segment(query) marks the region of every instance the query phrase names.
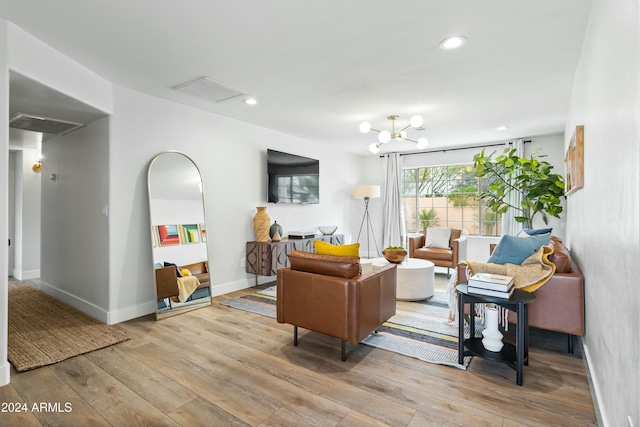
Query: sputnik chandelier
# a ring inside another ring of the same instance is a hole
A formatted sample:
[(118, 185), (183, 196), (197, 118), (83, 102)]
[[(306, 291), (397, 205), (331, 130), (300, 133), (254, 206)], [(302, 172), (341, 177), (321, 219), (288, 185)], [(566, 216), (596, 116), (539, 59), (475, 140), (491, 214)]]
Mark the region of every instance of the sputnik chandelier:
[(360, 124), (359, 128), (362, 133), (367, 133), (372, 130), (379, 133), (378, 137), (379, 143), (373, 143), (369, 145), (370, 151), (374, 154), (379, 152), (382, 145), (388, 142), (392, 139), (404, 140), (416, 143), (416, 147), (419, 149), (423, 149), (427, 147), (429, 141), (425, 138), (419, 138), (418, 141), (407, 138), (406, 130), (410, 127), (419, 128), (423, 125), (423, 118), (419, 115), (414, 115), (411, 119), (409, 125), (396, 132), (395, 127), (395, 120), (400, 116), (396, 115), (391, 115), (386, 118), (392, 121), (392, 128), (391, 132), (384, 130), (382, 131), (372, 128), (370, 122), (364, 121)]

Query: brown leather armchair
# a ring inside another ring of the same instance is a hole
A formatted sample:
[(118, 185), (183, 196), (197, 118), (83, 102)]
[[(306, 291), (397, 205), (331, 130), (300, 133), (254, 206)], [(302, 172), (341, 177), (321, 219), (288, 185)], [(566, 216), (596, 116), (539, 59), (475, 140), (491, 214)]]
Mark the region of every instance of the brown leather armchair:
[(433, 262), (436, 266), (445, 267), (449, 273), (449, 268), (456, 268), (459, 262), (467, 259), (467, 246), (466, 236), (462, 236), (462, 229), (452, 229), (449, 244), (449, 248), (425, 248), (425, 243), (428, 229), (425, 228), (422, 236), (409, 237), (409, 257), (427, 260)]
[[(573, 354), (573, 336), (585, 336), (585, 299), (583, 275), (579, 267), (571, 257), (569, 251), (560, 239), (552, 235), (550, 243), (555, 252), (548, 259), (556, 265), (556, 271), (549, 281), (535, 291), (536, 300), (528, 306), (528, 326), (568, 334), (568, 352)], [(467, 284), (467, 264), (463, 262), (458, 265), (457, 276), (457, 284)], [(516, 320), (515, 313), (510, 311), (508, 321), (515, 324)], [(490, 248), (491, 253), (496, 246), (492, 244)]]
[(298, 346), (297, 329), (299, 327), (341, 339), (342, 351), (342, 361), (346, 360), (345, 342), (356, 345), (396, 313), (396, 264), (390, 264), (361, 275), (360, 258), (316, 254), (298, 251), (294, 251), (289, 254), (290, 267), (277, 269), (277, 322), (294, 324), (294, 345)]

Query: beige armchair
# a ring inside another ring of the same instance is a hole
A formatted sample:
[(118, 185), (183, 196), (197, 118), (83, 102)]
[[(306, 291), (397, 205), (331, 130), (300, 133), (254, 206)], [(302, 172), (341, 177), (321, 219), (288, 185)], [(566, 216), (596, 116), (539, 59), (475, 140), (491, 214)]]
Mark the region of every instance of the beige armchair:
[(409, 257), (427, 260), (432, 262), (437, 266), (446, 267), (449, 277), (449, 268), (457, 268), (458, 262), (467, 260), (467, 241), (466, 236), (462, 235), (462, 229), (452, 229), (448, 248), (429, 248), (425, 247), (425, 243), (428, 229), (425, 227), (423, 235), (409, 238)]

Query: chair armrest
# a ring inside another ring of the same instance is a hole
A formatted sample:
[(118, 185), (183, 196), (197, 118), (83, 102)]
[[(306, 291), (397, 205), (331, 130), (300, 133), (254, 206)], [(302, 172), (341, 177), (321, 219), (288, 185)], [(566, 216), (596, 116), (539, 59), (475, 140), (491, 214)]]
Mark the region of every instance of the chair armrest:
[(365, 338), (387, 320), (396, 314), (396, 282), (397, 266), (393, 263), (377, 269), (371, 274), (362, 275), (359, 279), (353, 279), (350, 283), (350, 312), (353, 316), (351, 320), (348, 341), (352, 344), (357, 344)]
[(414, 258), (414, 254), (416, 249), (423, 247), (425, 243), (425, 239), (424, 235), (419, 236), (409, 237), (409, 256), (410, 258)]
[(155, 270), (156, 285), (157, 297), (158, 300), (170, 297), (179, 295), (177, 284), (177, 277), (176, 268), (172, 266), (166, 267), (159, 268)]
[(468, 283), (467, 274), (467, 263), (464, 261), (457, 263), (457, 278), (456, 285), (461, 284), (466, 284)]
[(467, 259), (467, 240), (466, 236), (462, 236), (454, 240), (450, 243), (452, 243), (453, 257), (453, 261), (456, 262), (463, 261)]

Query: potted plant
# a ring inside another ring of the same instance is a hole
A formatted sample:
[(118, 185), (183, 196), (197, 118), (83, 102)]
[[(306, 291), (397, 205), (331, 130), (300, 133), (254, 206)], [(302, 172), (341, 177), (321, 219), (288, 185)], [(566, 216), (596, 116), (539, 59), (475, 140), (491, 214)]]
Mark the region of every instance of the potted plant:
[[(480, 197), (486, 200), (486, 206), (496, 213), (503, 214), (511, 207), (516, 211), (515, 220), (528, 228), (533, 228), (533, 218), (540, 213), (544, 222), (548, 223), (548, 215), (558, 218), (562, 210), (560, 197), (564, 194), (564, 180), (562, 175), (551, 173), (553, 167), (549, 162), (539, 160), (544, 155), (538, 155), (540, 148), (536, 149), (529, 158), (523, 158), (516, 155), (516, 149), (505, 148), (502, 154), (494, 158), (495, 151), (486, 157), (484, 149), (474, 156), (475, 177), (487, 177), (489, 187), (481, 192)], [(510, 202), (508, 196), (513, 193), (519, 193), (522, 199), (518, 206)]]
[(389, 246), (382, 251), (383, 256), (391, 263), (400, 264), (406, 259), (407, 255), (407, 251), (401, 246)]

